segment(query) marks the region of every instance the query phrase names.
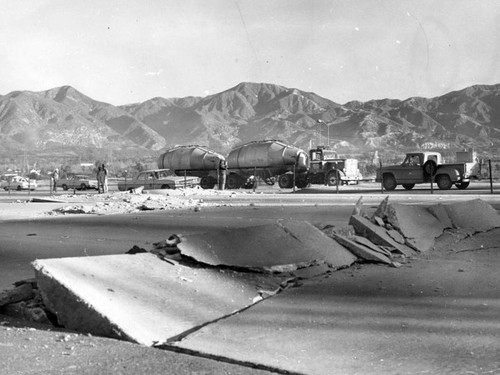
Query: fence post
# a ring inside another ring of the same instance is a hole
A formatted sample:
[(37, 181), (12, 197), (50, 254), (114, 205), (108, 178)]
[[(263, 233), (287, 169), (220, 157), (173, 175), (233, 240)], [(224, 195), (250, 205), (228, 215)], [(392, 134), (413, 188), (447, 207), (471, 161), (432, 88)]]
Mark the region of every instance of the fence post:
[(384, 192), (383, 178), (382, 167), (382, 160), (379, 160), (380, 176), (381, 190), (381, 194), (385, 193)]
[(256, 190), (257, 182), (256, 167), (254, 165), (254, 177), (253, 184), (252, 189), (253, 187), (253, 192), (257, 191)]
[(293, 167), (293, 191), (295, 194), (296, 190), (296, 164), (294, 164)]
[(187, 173), (185, 169), (184, 171), (184, 188), (188, 187), (187, 186)]
[(493, 186), (492, 169), (491, 160), (490, 158), (488, 162), (489, 164), (489, 173), (490, 187), (490, 191), (492, 195), (493, 193)]
[(338, 163), (336, 162), (335, 161), (336, 178), (336, 194), (340, 193), (339, 192), (339, 181), (340, 175), (338, 169)]

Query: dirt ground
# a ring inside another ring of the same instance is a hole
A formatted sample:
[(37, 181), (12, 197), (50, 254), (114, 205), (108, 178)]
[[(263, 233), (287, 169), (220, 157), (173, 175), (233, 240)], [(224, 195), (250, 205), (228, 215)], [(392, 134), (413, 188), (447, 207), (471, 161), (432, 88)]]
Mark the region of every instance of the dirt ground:
[[(398, 348), (391, 344), (391, 332), (381, 332), (380, 346), (368, 355), (360, 349), (360, 342), (346, 337), (337, 369), (327, 369), (322, 373), (394, 374), (438, 373), (443, 374), (500, 374), (500, 271), (500, 228), (473, 237), (449, 231), (439, 238), (433, 250), (425, 254), (420, 254), (398, 268), (375, 264), (361, 264), (330, 274), (329, 278), (336, 281), (345, 295), (356, 300), (356, 309), (363, 309), (364, 299), (368, 310), (375, 296), (383, 307), (384, 298), (398, 298), (415, 301), (412, 308), (423, 315), (427, 324), (421, 327), (412, 327), (412, 319), (399, 316), (397, 323), (401, 331), (408, 330), (407, 340), (415, 340), (414, 330), (419, 330), (418, 340), (422, 340), (422, 347), (428, 347), (428, 352), (404, 353), (405, 344)], [(253, 368), (251, 364), (232, 364), (210, 359), (145, 347), (115, 340), (84, 335), (35, 324), (0, 315), (0, 352), (1, 374), (227, 374), (257, 374), (271, 373), (265, 369)], [(39, 209), (35, 204), (23, 210), (16, 204), (2, 206), (3, 219), (28, 219), (40, 216), (49, 209), (64, 207), (62, 203), (44, 203)], [(453, 334), (454, 339), (445, 346), (439, 344), (440, 333), (450, 329), (449, 320), (461, 325)], [(361, 327), (373, 318), (366, 314), (354, 323)], [(415, 310), (408, 315), (415, 316)]]

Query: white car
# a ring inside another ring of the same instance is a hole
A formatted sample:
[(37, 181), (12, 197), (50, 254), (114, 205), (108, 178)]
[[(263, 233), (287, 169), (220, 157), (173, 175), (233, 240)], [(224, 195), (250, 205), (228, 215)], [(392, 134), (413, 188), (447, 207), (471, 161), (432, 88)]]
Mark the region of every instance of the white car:
[(14, 177), (10, 177), (6, 180), (2, 180), (1, 186), (4, 190), (8, 191), (9, 190), (15, 190), (19, 191), (24, 190), (34, 190), (37, 188), (37, 184), (36, 180), (32, 180), (21, 176), (12, 176)]
[(75, 175), (64, 179), (60, 179), (56, 184), (64, 189), (63, 190), (73, 189), (80, 190), (94, 189), (97, 190), (98, 188), (97, 179), (92, 179), (86, 175)]
[(197, 177), (182, 177), (178, 176), (172, 171), (168, 169), (157, 169), (155, 170), (149, 170), (141, 172), (134, 178), (118, 181), (118, 190), (123, 191), (129, 191), (142, 186), (147, 190), (160, 189), (172, 189), (188, 187), (192, 187), (199, 184), (200, 179)]

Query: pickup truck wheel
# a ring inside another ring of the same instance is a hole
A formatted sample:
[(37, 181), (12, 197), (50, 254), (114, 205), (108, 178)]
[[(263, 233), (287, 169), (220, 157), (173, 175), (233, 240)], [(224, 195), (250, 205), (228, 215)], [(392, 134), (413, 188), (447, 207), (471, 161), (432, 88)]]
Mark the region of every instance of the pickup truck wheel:
[(237, 189), (241, 187), (241, 185), (240, 178), (236, 175), (232, 174), (227, 177), (227, 180), (226, 185), (228, 189)]
[(448, 190), (452, 187), (453, 183), (451, 181), (450, 177), (447, 175), (438, 175), (436, 181), (438, 186), (440, 190)]
[(66, 190), (64, 191), (68, 190), (68, 186), (65, 184), (62, 185), (63, 190)]
[(87, 186), (83, 183), (80, 185), (80, 189), (83, 191), (85, 191), (87, 188)]
[(432, 176), (436, 173), (437, 169), (437, 165), (436, 162), (432, 160), (429, 160), (425, 162), (423, 166), (424, 174), (425, 172), (428, 176)]
[(279, 176), (278, 183), (280, 188), (292, 188), (293, 186), (293, 175), (291, 174), (283, 174)]
[(403, 189), (409, 190), (414, 189), (412, 188), (416, 185), (414, 184), (403, 184), (401, 185), (405, 188)]
[(327, 175), (326, 179), (328, 187), (329, 186), (335, 186), (337, 185), (338, 177), (338, 172), (334, 170), (335, 171), (330, 171)]
[(22, 189), (22, 188), (19, 184), (17, 187), (17, 191), (21, 191)]
[(163, 184), (162, 186), (161, 184), (161, 189), (170, 189), (170, 186), (167, 184)]
[(383, 180), (383, 186), (386, 190), (391, 191), (395, 190), (396, 186), (397, 188), (397, 183), (393, 175), (384, 175)]
[(461, 183), (456, 183), (455, 186), (460, 190), (464, 190), (469, 186), (470, 182), (463, 182)]
[(200, 181), (200, 186), (204, 189), (212, 189), (215, 185), (215, 184), (214, 180), (210, 177), (202, 177)]

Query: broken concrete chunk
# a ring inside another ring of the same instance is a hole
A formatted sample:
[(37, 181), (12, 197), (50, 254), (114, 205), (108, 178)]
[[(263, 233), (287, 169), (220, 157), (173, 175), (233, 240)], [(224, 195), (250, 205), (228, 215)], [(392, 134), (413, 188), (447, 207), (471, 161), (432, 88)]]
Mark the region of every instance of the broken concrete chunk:
[(376, 224), (382, 227), (385, 227), (385, 223), (386, 224), (383, 219), (378, 216), (374, 216), (372, 221)]
[(368, 247), (364, 245), (336, 234), (332, 234), (333, 238), (352, 252), (356, 256), (367, 261), (380, 262), (388, 264), (392, 263), (391, 259), (385, 255), (379, 252), (375, 251)]
[(10, 290), (0, 292), (0, 306), (5, 306), (5, 305), (14, 303), (30, 299), (34, 297), (34, 292), (32, 287), (30, 283), (26, 283), (18, 286)]
[(397, 242), (401, 244), (404, 244), (405, 242), (405, 238), (397, 231), (393, 229), (389, 230), (387, 230), (388, 235), (394, 239)]
[(158, 342), (164, 342), (170, 338), (181, 336), (187, 331), (250, 306), (262, 290), (277, 290), (282, 282), (282, 278), (253, 273), (242, 273), (230, 270), (192, 268), (175, 265), (159, 260), (155, 255), (147, 254), (101, 256), (37, 260), (33, 263), (39, 287), (46, 307), (56, 315), (59, 323), (67, 328), (86, 333), (126, 340), (150, 346)]
[(322, 230), (327, 236), (331, 237), (331, 233), (334, 233), (345, 237), (348, 238), (355, 236), (355, 232), (353, 226), (351, 225), (346, 225), (348, 226), (335, 227), (333, 226), (322, 229)]
[(474, 232), (484, 232), (500, 226), (500, 217), (495, 209), (490, 205), (480, 199), (471, 200), (471, 201), (449, 204), (445, 205), (445, 209), (455, 228), (469, 228), (474, 230)]
[(390, 258), (392, 254), (388, 251), (376, 245), (369, 240), (363, 237), (359, 236), (355, 236), (350, 240), (354, 240), (354, 241), (367, 247), (374, 251), (381, 253), (386, 256)]
[(395, 248), (399, 252), (407, 256), (411, 256), (413, 254), (413, 250), (404, 245), (398, 243), (391, 238), (387, 233), (385, 229), (373, 223), (369, 220), (358, 216), (351, 216), (349, 224), (353, 226), (357, 234), (368, 239), (372, 242), (377, 245), (384, 246), (389, 246)]
[(234, 229), (220, 229), (205, 233), (184, 236), (177, 246), (182, 255), (188, 256), (202, 263), (216, 266), (220, 265), (258, 269), (277, 269), (281, 266), (287, 266), (286, 271), (290, 270), (289, 265), (304, 265), (319, 261), (323, 261), (334, 267), (343, 267), (351, 264), (357, 259), (350, 252), (320, 230), (308, 222), (288, 220), (283, 220), (270, 225), (264, 225)]
[(389, 196), (386, 196), (386, 197), (380, 204), (372, 216), (371, 220), (374, 222), (376, 217), (377, 217), (383, 220), (384, 222), (387, 215), (387, 213), (386, 212), (389, 199)]
[(360, 197), (356, 204), (352, 213), (352, 215), (357, 215), (364, 216), (367, 214), (364, 212), (363, 203), (363, 197)]

